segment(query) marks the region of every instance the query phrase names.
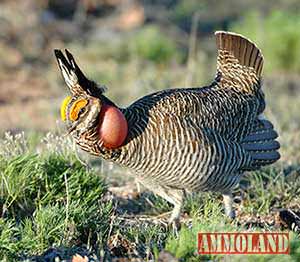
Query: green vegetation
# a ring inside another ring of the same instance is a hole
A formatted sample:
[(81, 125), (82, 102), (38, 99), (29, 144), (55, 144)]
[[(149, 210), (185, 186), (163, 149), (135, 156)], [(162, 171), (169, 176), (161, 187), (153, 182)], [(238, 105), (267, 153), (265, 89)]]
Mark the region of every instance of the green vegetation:
[(112, 203), (108, 201), (104, 202), (102, 198), (106, 191), (106, 187), (101, 177), (83, 167), (76, 159), (53, 151), (46, 151), (40, 154), (25, 152), (21, 153), (20, 145), (26, 144), (23, 138), (17, 139), (17, 143), (6, 140), (6, 148), (19, 148), (14, 152), (8, 152), (1, 148), (0, 159), (0, 168), (1, 176), (0, 180), (1, 188), (0, 199), (2, 214), (0, 221), (0, 259), (15, 259), (19, 256), (38, 254), (44, 251), (50, 246), (54, 244), (58, 246), (62, 245), (68, 247), (80, 242), (89, 243), (97, 236), (99, 241), (105, 238), (109, 227), (109, 217), (112, 211)]
[(135, 37), (132, 41), (133, 45), (133, 51), (135, 55), (141, 59), (152, 61), (156, 63), (161, 63), (170, 61), (171, 59), (175, 59), (179, 52), (176, 48), (176, 46), (173, 39), (167, 37), (164, 33), (159, 30), (159, 27), (153, 25), (151, 26), (147, 26), (142, 29)]

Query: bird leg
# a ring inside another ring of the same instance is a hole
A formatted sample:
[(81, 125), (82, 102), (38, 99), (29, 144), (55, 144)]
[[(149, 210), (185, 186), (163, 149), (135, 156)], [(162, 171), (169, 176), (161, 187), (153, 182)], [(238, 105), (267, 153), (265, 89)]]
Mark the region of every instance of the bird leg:
[(176, 232), (180, 229), (180, 217), (183, 201), (182, 201), (175, 204), (170, 217), (168, 221), (168, 225)]
[(170, 226), (177, 231), (177, 229), (179, 229), (180, 222), (180, 218), (181, 210), (183, 203), (185, 195), (185, 191), (181, 189), (171, 188), (166, 186), (162, 186), (150, 180), (146, 180), (145, 178), (141, 180), (138, 181), (141, 183), (146, 187), (170, 203), (174, 205), (171, 215), (168, 221), (168, 225)]
[(168, 225), (173, 229), (173, 231), (177, 233), (180, 228), (180, 219), (181, 211), (183, 204), (185, 194), (183, 190), (177, 189), (168, 189), (166, 193), (165, 197), (161, 195), (163, 197), (169, 202), (173, 204), (174, 206), (170, 217), (168, 221)]
[(234, 219), (236, 215), (235, 216), (235, 212), (232, 206), (233, 202), (233, 198), (232, 193), (223, 193), (223, 202), (225, 211), (225, 215), (232, 219)]

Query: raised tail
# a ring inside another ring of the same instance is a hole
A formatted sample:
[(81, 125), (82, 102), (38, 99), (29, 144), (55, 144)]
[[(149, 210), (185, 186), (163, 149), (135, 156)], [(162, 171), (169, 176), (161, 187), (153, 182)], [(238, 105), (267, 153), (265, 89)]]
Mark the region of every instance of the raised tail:
[(219, 88), (231, 88), (248, 93), (255, 93), (260, 87), (260, 79), (263, 66), (263, 57), (261, 52), (255, 44), (248, 39), (238, 34), (230, 32), (218, 31), (215, 34), (218, 51), (217, 64), (217, 72), (215, 80), (216, 85), (215, 86)]
[(251, 133), (246, 137), (245, 137), (241, 143), (243, 148), (251, 155), (252, 161), (251, 165), (249, 169), (251, 170), (260, 168), (262, 166), (268, 165), (273, 163), (277, 161), (280, 157), (279, 151), (280, 146), (279, 142), (275, 140), (278, 136), (278, 135), (270, 121), (264, 119), (264, 120), (257, 119), (257, 123), (255, 127)]

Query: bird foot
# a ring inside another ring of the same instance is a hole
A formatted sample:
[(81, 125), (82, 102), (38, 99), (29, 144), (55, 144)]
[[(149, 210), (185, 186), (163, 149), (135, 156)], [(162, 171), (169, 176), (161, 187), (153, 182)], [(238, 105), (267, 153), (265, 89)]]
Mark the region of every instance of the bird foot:
[(223, 200), (225, 212), (225, 215), (231, 219), (234, 219), (236, 217), (235, 210), (233, 208), (233, 197), (231, 193), (226, 193), (228, 194), (223, 194)]
[(225, 215), (229, 218), (233, 220), (237, 217), (236, 216), (235, 210), (231, 209), (232, 210), (226, 210), (226, 207), (225, 210)]

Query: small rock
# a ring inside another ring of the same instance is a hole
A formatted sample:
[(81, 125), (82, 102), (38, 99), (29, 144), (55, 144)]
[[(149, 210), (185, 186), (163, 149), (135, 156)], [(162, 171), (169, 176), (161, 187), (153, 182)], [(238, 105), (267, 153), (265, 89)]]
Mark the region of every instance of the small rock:
[(179, 260), (170, 253), (171, 252), (165, 251), (164, 250), (159, 253), (158, 262), (178, 262)]

